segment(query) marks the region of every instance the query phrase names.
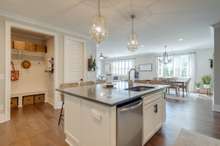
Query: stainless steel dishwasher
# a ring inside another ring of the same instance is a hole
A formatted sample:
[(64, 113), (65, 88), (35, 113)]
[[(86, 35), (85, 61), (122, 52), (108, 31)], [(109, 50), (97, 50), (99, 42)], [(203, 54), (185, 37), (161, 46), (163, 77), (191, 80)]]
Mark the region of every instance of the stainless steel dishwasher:
[(117, 108), (117, 146), (142, 146), (142, 132), (143, 112), (143, 103), (142, 98), (139, 98), (139, 99), (127, 103), (122, 105), (119, 105)]

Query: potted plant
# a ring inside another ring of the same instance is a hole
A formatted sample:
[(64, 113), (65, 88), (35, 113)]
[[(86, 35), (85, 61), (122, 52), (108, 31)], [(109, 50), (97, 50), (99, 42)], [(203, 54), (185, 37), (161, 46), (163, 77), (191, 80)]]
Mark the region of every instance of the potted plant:
[(198, 94), (200, 91), (200, 87), (201, 89), (202, 83), (201, 82), (197, 82), (196, 84), (195, 82), (195, 90)]
[(211, 79), (212, 80), (210, 75), (205, 75), (207, 76), (203, 76), (202, 79), (203, 87), (206, 88), (210, 88), (211, 83)]

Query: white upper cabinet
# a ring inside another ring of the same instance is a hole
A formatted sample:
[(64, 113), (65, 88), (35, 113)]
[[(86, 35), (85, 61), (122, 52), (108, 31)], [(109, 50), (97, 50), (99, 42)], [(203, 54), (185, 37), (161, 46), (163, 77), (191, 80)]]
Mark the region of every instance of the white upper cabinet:
[(85, 72), (85, 53), (84, 42), (79, 40), (77, 40), (71, 37), (67, 36), (65, 36), (64, 39), (64, 82), (67, 83), (73, 82), (77, 82), (82, 78), (84, 78)]

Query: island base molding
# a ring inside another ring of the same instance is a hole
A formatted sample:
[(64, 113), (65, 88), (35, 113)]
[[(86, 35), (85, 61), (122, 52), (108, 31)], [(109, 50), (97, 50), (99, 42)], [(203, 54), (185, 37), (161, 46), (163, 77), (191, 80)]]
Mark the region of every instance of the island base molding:
[(65, 138), (66, 143), (70, 146), (79, 146), (79, 140), (78, 140), (68, 132), (65, 132), (66, 140)]

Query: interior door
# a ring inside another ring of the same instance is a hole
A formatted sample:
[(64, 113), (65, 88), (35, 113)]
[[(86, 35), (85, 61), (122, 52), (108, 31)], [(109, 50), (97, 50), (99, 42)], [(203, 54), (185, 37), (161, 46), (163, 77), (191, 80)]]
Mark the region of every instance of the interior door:
[(77, 82), (82, 78), (84, 78), (84, 68), (85, 64), (84, 59), (85, 58), (84, 51), (84, 45), (82, 41), (79, 41), (71, 37), (67, 36), (65, 36), (64, 39), (64, 82), (66, 83)]

